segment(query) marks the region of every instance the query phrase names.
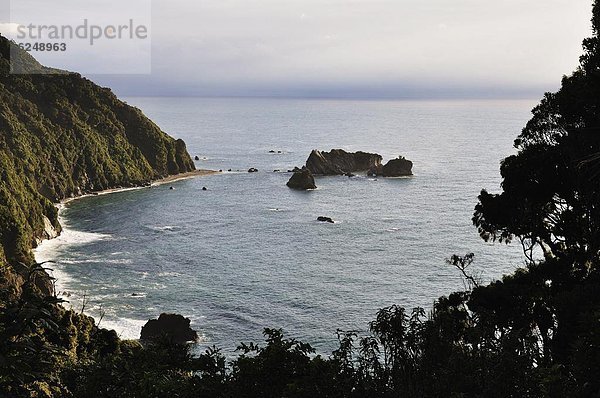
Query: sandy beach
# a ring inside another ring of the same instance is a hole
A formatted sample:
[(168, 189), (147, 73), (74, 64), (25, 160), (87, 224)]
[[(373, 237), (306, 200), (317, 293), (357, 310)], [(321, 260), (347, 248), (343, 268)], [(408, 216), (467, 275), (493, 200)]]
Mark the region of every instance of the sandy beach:
[(169, 176), (165, 178), (158, 180), (152, 182), (151, 186), (161, 185), (178, 181), (192, 178), (220, 173), (219, 171), (203, 169), (198, 169), (200, 170), (196, 170), (184, 173)]
[(88, 194), (73, 197), (62, 200), (59, 204), (65, 204), (73, 201), (79, 199), (92, 196), (96, 196), (141, 189), (153, 187), (188, 179), (216, 174), (221, 172), (214, 170), (200, 169), (192, 171), (169, 176), (161, 179), (152, 181), (149, 186), (141, 186), (121, 188), (113, 188), (95, 192)]

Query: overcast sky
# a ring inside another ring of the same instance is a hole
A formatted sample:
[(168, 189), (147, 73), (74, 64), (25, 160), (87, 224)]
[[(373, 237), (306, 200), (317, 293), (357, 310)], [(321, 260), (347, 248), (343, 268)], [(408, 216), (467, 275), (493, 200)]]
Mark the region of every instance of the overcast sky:
[(412, 98), (448, 97), (518, 97), (537, 98), (545, 91), (557, 89), (562, 75), (573, 71), (581, 54), (581, 41), (590, 34), (591, 0), (174, 0), (156, 1), (152, 1), (152, 74), (145, 76), (91, 76), (95, 81), (110, 86), (121, 95), (234, 95)]

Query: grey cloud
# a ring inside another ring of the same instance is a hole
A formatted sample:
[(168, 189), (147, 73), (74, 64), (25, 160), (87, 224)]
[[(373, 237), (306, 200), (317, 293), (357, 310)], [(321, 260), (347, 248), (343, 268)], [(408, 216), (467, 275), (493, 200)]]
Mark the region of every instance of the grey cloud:
[(576, 67), (582, 39), (590, 34), (591, 1), (587, 0), (503, 0), (286, 0), (178, 0), (162, 1), (154, 0), (152, 26), (153, 54), (152, 75), (140, 77), (97, 76), (100, 82), (114, 86), (118, 92), (129, 94), (178, 95), (263, 95), (376, 96), (393, 97), (438, 96), (507, 96), (539, 95), (544, 88), (552, 89), (558, 85), (561, 75), (569, 73)]

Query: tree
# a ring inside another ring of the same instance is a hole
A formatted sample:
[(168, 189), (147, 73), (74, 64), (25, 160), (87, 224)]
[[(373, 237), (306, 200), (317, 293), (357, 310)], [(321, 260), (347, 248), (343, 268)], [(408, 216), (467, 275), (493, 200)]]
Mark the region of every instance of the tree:
[(472, 220), (485, 240), (511, 241), (514, 237), (520, 241), (530, 262), (534, 261), (535, 249), (540, 249), (546, 259), (555, 257), (568, 258), (573, 272), (583, 277), (597, 271), (600, 246), (600, 4), (596, 1), (593, 8), (593, 37), (584, 41), (584, 51), (579, 68), (570, 76), (563, 77), (561, 89), (556, 93), (546, 93), (543, 100), (533, 111), (533, 116), (514, 143), (518, 153), (505, 159), (501, 164), (502, 185), (503, 193), (491, 194), (484, 190), (481, 194)]
[(564, 384), (576, 386), (568, 394), (590, 394), (600, 392), (600, 385), (596, 379), (600, 369), (598, 340), (600, 303), (597, 293), (600, 286), (600, 1), (594, 1), (592, 22), (593, 36), (583, 41), (584, 52), (576, 72), (563, 78), (560, 90), (555, 93), (546, 93), (542, 101), (533, 111), (533, 116), (515, 141), (516, 155), (507, 158), (501, 163), (502, 192), (497, 195), (482, 191), (472, 219), (482, 238), (488, 241), (508, 242), (518, 239), (528, 260), (526, 268), (489, 286), (474, 289), (467, 306), (477, 315), (480, 326), (486, 324), (500, 339), (505, 354), (515, 351), (535, 365), (530, 369), (548, 391), (556, 391), (558, 379)]

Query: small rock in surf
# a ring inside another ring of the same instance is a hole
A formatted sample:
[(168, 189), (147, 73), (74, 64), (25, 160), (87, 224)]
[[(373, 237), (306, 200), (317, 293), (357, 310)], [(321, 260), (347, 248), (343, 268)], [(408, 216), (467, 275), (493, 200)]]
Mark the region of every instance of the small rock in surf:
[(317, 219), (317, 221), (321, 222), (334, 223), (334, 221), (333, 219), (329, 217), (319, 216)]

